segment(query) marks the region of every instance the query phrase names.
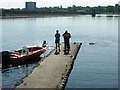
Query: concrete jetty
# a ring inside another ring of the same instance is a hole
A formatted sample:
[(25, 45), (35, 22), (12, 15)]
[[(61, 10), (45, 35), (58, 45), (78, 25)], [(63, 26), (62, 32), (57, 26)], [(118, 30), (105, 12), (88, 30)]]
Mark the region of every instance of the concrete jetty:
[(63, 42), (61, 45), (61, 50), (60, 54), (56, 55), (55, 54), (55, 50), (52, 51), (47, 57), (43, 58), (43, 61), (36, 67), (35, 67), (31, 73), (32, 74), (30, 74), (19, 82), (20, 83), (16, 85), (15, 88), (54, 88), (63, 89), (65, 86), (69, 75), (72, 69), (74, 61), (80, 48), (82, 44), (80, 43), (71, 43), (70, 46), (71, 46), (70, 53), (68, 55), (64, 55), (63, 49), (64, 51)]

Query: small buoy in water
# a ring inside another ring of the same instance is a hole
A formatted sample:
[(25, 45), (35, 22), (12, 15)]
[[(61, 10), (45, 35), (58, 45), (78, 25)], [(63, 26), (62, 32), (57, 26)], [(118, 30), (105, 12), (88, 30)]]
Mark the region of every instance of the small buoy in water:
[(94, 42), (90, 42), (89, 45), (94, 45), (96, 43)]

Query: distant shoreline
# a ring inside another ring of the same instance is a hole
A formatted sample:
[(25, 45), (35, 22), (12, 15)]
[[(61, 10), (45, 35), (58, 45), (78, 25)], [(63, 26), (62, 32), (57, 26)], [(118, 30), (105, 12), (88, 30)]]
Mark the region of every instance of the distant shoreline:
[(1, 16), (0, 15), (0, 19), (4, 19), (17, 18), (31, 18), (44, 17), (53, 17), (66, 16), (72, 16), (85, 15), (89, 15), (87, 14), (29, 14), (31, 15), (23, 14), (11, 14), (13, 15), (8, 14), (7, 15)]
[[(37, 14), (29, 15), (25, 15), (21, 14), (23, 15), (19, 14), (14, 15), (16, 14), (12, 15), (10, 15), (0, 16), (0, 19), (8, 19), (21, 18), (32, 18), (45, 17), (59, 17), (64, 16), (62, 17), (69, 16), (76, 16), (85, 15), (89, 15), (91, 14), (43, 14), (35, 15)], [(120, 17), (120, 14), (97, 14), (96, 17)], [(91, 16), (92, 16), (93, 15), (91, 15)]]

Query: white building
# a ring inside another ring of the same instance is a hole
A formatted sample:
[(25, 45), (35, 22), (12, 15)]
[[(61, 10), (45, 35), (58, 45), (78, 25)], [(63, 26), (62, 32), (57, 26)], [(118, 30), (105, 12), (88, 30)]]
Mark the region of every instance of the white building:
[(26, 2), (26, 3), (25, 7), (26, 5), (26, 10), (29, 11), (35, 11), (36, 9), (36, 2)]

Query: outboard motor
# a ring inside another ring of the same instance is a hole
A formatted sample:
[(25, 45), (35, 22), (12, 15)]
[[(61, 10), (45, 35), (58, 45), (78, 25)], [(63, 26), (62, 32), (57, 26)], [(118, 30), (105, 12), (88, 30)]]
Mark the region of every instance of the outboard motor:
[(8, 51), (3, 51), (2, 54), (2, 69), (4, 69), (8, 67), (9, 67), (10, 63), (10, 52)]

